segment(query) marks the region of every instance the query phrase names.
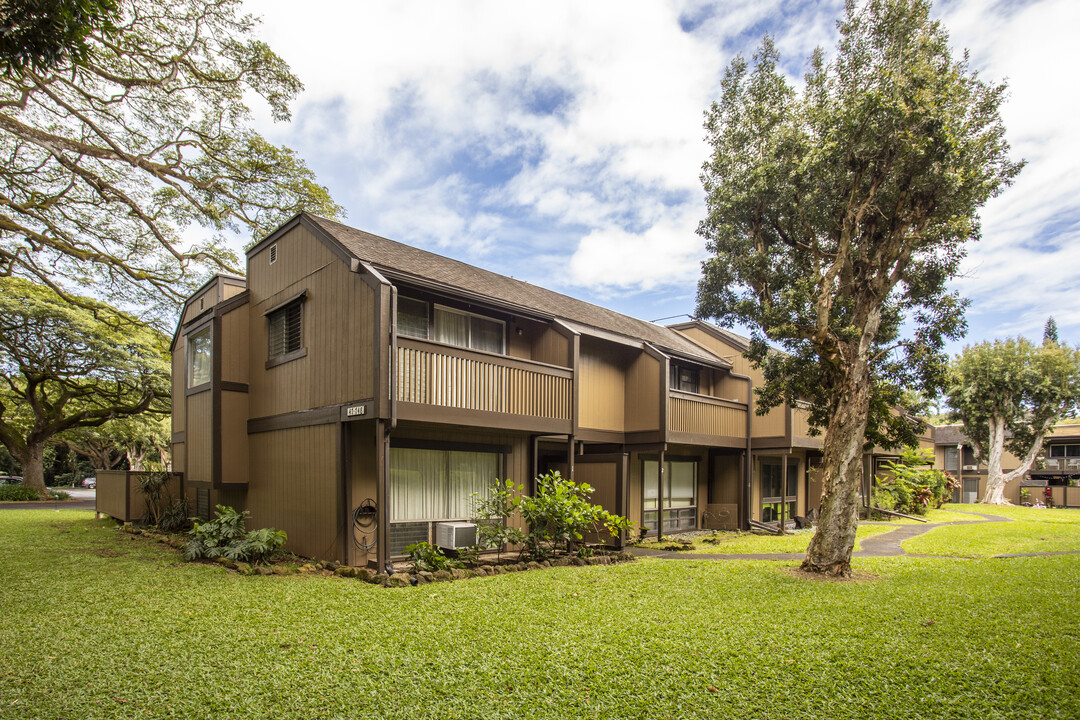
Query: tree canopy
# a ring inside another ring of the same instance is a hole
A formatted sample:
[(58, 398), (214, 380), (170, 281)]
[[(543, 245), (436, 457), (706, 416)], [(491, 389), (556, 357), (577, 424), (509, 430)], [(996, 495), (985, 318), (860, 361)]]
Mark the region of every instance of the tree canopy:
[[(1037, 346), (1022, 337), (981, 343), (968, 347), (952, 362), (948, 392), (948, 403), (952, 410), (952, 420), (961, 422), (978, 460), (988, 464), (987, 491), (982, 501), (989, 504), (1005, 504), (1004, 485), (1029, 471), (1041, 448), (1047, 432), (1060, 420), (1080, 408), (1080, 350), (1048, 340)], [(1008, 474), (1002, 471), (1002, 455), (1005, 448), (1021, 459), (1019, 465)]]
[(113, 22), (118, 12), (116, 0), (2, 0), (0, 4), (0, 67), (6, 72), (16, 72), (28, 67), (38, 72), (45, 72), (67, 61), (78, 63), (85, 62), (91, 52), (91, 45), (86, 41), (91, 32), (111, 33), (116, 31)]
[[(892, 411), (904, 402), (906, 388), (935, 396), (945, 379), (944, 341), (963, 335), (965, 301), (946, 286), (959, 270), (966, 244), (979, 238), (978, 208), (1010, 183), (1022, 165), (1009, 159), (1000, 109), (1006, 86), (983, 82), (963, 60), (954, 60), (944, 27), (929, 18), (930, 3), (920, 0), (871, 0), (861, 5), (848, 1), (835, 54), (829, 59), (820, 48), (813, 54), (801, 93), (784, 77), (775, 45), (767, 37), (751, 62), (736, 56), (724, 75), (720, 98), (707, 113), (705, 128), (713, 151), (702, 172), (709, 214), (698, 228), (710, 252), (698, 290), (698, 315), (753, 328), (749, 357), (761, 367), (766, 381), (757, 402), (762, 411), (785, 401), (809, 400), (812, 424), (825, 429), (821, 525), (803, 567), (847, 574), (854, 536), (863, 444), (910, 440), (913, 424), (906, 414)], [(769, 352), (769, 342), (786, 352)]]
[(77, 304), (68, 303), (49, 288), (14, 277), (0, 278), (0, 440), (23, 467), (24, 484), (44, 490), (41, 462), (45, 446), (63, 432), (78, 428), (99, 426), (111, 420), (147, 412), (159, 415), (168, 414), (171, 388), (167, 337), (133, 318), (91, 298), (81, 297)]
[[(72, 293), (85, 286), (135, 304), (162, 304), (170, 317), (177, 301), (210, 269), (238, 270), (238, 262), (225, 239), (234, 232), (249, 239), (261, 237), (302, 208), (334, 217), (341, 212), (301, 159), (290, 149), (273, 145), (250, 127), (249, 98), (264, 101), (277, 121), (289, 119), (289, 103), (302, 87), (287, 65), (253, 34), (257, 21), (241, 13), (241, 0), (178, 0), (164, 4), (148, 0), (118, 0), (114, 31), (92, 26), (81, 38), (85, 53), (52, 57), (49, 63), (24, 62), (0, 78), (0, 171), (4, 197), (0, 214), (0, 274), (18, 274)], [(55, 3), (92, 10), (93, 2)]]

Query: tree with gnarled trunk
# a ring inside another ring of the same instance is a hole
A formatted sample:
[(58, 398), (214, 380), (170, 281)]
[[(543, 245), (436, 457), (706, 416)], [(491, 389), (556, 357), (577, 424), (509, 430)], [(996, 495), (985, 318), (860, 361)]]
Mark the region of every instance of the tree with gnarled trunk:
[(241, 13), (241, 0), (119, 0), (114, 30), (91, 29), (82, 39), (87, 52), (65, 57), (44, 71), (29, 63), (0, 76), (0, 274), (25, 276), (67, 293), (86, 286), (140, 308), (158, 308), (158, 318), (173, 318), (177, 304), (212, 270), (239, 270), (238, 260), (226, 241), (230, 232), (260, 239), (302, 208), (332, 218), (342, 212), (299, 157), (287, 148), (273, 145), (250, 128), (246, 99), (262, 97), (277, 121), (289, 119), (289, 102), (303, 86), (267, 45), (251, 37), (257, 21)]
[[(986, 84), (951, 54), (943, 27), (929, 19), (929, 3), (922, 0), (872, 0), (860, 5), (848, 1), (835, 56), (828, 61), (820, 48), (814, 54), (800, 95), (778, 69), (778, 53), (767, 37), (751, 63), (737, 56), (726, 71), (720, 98), (707, 113), (706, 130), (713, 151), (702, 172), (709, 213), (698, 229), (712, 255), (704, 264), (698, 291), (698, 316), (748, 324), (754, 330), (748, 357), (761, 368), (766, 381), (757, 398), (758, 411), (799, 400), (809, 401), (811, 424), (824, 429), (820, 520), (802, 567), (809, 571), (848, 576), (856, 529), (863, 453), (866, 446), (910, 444), (919, 421), (901, 410), (912, 389), (934, 397), (943, 385), (947, 363), (943, 341), (963, 335), (965, 301), (945, 287), (959, 269), (966, 243), (979, 237), (978, 207), (1009, 184), (1022, 165), (1010, 160), (999, 113), (1005, 86)], [(770, 342), (786, 352), (770, 352)]]
[(90, 298), (77, 298), (78, 304), (69, 303), (50, 289), (15, 277), (0, 278), (0, 440), (23, 468), (24, 485), (44, 492), (43, 461), (45, 447), (62, 433), (78, 428), (95, 427), (114, 419), (146, 413), (167, 415), (171, 395), (168, 338), (133, 318)]
[[(1022, 476), (1031, 468), (1040, 452), (1046, 435), (1057, 422), (1080, 407), (1080, 350), (1063, 345), (1048, 337), (1040, 347), (1022, 338), (986, 342), (967, 347), (954, 361), (951, 369), (948, 402), (952, 409), (951, 418), (962, 423), (977, 460), (987, 464), (987, 486), (982, 502), (986, 504), (1009, 504), (1003, 494), (1008, 483)], [(1002, 471), (1002, 458), (1005, 448), (1021, 459), (1019, 465), (1007, 474)]]

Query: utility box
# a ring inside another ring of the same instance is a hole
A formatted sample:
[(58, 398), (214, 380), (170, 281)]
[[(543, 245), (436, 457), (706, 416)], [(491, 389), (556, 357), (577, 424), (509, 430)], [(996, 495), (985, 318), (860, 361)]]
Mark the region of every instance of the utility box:
[(453, 549), (465, 548), (475, 545), (477, 541), (476, 527), (475, 523), (459, 522), (444, 522), (435, 524), (435, 544), (442, 548)]

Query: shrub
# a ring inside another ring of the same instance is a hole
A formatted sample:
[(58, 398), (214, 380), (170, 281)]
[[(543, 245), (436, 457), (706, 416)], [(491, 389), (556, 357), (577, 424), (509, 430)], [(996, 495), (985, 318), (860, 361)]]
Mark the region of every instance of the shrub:
[(19, 485), (4, 485), (0, 487), (0, 501), (4, 501), (8, 502), (15, 501), (36, 501), (42, 499), (41, 495), (38, 490)]
[(439, 547), (426, 541), (406, 546), (406, 551), (410, 558), (414, 571), (422, 571), (435, 572), (463, 566), (460, 562), (447, 558)]
[(481, 497), (479, 493), (474, 493), (474, 510), (472, 520), (477, 526), (477, 550), (496, 549), (501, 560), (501, 553), (505, 545), (522, 545), (525, 540), (525, 535), (519, 528), (508, 525), (508, 521), (517, 514), (518, 502), (516, 495), (524, 489), (522, 485), (515, 485), (512, 480), (496, 480), (487, 498)]
[(175, 532), (184, 529), (190, 522), (188, 505), (186, 499), (182, 498), (169, 505), (162, 513), (159, 518), (158, 525), (159, 529), (165, 532)]
[(152, 472), (139, 476), (137, 481), (139, 492), (145, 497), (146, 511), (145, 522), (150, 525), (160, 526), (162, 516), (169, 507), (173, 505), (173, 500), (168, 489), (169, 474), (162, 472)]
[(898, 461), (883, 463), (888, 475), (876, 477), (878, 487), (875, 493), (875, 500), (880, 497), (877, 493), (886, 493), (892, 497), (894, 505), (890, 509), (909, 514), (925, 514), (930, 507), (940, 507), (951, 498), (951, 493), (956, 486), (956, 481), (942, 471), (932, 467), (933, 461), (933, 451), (922, 451), (916, 448), (906, 448)]
[(279, 548), (285, 543), (287, 537), (285, 532), (267, 528), (245, 532), (245, 521), (250, 515), (249, 511), (238, 512), (231, 507), (218, 505), (215, 512), (215, 519), (204, 523), (195, 522), (194, 526), (190, 533), (193, 537), (183, 548), (184, 557), (188, 560), (225, 558), (257, 564), (264, 562)]
[(583, 539), (585, 531), (606, 532), (613, 536), (630, 529), (630, 521), (625, 517), (613, 515), (598, 505), (590, 504), (587, 499), (594, 489), (586, 483), (576, 483), (563, 477), (556, 471), (538, 478), (536, 496), (518, 498), (516, 503), (529, 528), (525, 541), (526, 549), (535, 557), (546, 557), (563, 547), (570, 553), (572, 544)]

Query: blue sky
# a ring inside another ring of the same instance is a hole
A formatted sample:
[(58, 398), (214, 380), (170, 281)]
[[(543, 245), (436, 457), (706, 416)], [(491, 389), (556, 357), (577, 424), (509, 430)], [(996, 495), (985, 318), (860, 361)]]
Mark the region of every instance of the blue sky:
[[(698, 172), (708, 153), (701, 122), (733, 54), (751, 54), (765, 32), (774, 35), (791, 76), (801, 78), (807, 56), (818, 44), (831, 51), (843, 1), (727, 0), (723, 2), (358, 2), (250, 0), (245, 7), (264, 21), (258, 34), (291, 65), (306, 87), (295, 103), (292, 123), (273, 124), (263, 108), (255, 108), (257, 127), (270, 138), (298, 150), (347, 212), (348, 224), (650, 320), (693, 312), (696, 283), (705, 248), (695, 229), (705, 210)], [(971, 247), (963, 276), (954, 283), (970, 300), (968, 342), (1023, 333), (1037, 340), (1047, 315), (1056, 317), (1063, 341), (1080, 341), (1080, 315), (1075, 298), (1080, 287), (1080, 174), (1073, 170), (1080, 152), (1080, 99), (1071, 70), (1080, 64), (1080, 50), (1071, 35), (1080, 24), (1080, 4), (1072, 0), (1017, 2), (953, 0), (936, 4), (934, 14), (949, 28), (955, 53), (969, 49), (972, 66), (990, 81), (1008, 80), (1012, 96), (1003, 111), (1014, 156), (1029, 162), (1015, 185), (983, 209), (983, 240)]]

